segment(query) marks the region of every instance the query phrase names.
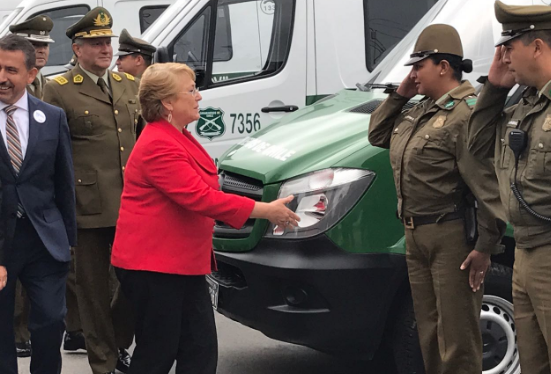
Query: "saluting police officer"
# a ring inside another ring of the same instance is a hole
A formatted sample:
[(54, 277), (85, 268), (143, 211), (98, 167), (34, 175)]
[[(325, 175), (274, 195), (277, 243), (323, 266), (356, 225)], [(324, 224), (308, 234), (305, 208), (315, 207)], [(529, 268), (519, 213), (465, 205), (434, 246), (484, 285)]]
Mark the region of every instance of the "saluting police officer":
[(40, 71), (47, 63), (50, 51), (49, 46), (55, 41), (50, 37), (50, 33), (54, 25), (50, 17), (44, 15), (40, 15), (22, 22), (22, 23), (10, 25), (9, 31), (17, 35), (22, 36), (29, 40), (35, 49), (36, 61), (36, 67), (39, 71), (34, 81), (28, 85), (28, 92), (37, 98), (42, 99), (42, 92), (47, 80)]
[(66, 35), (73, 40), (73, 50), (78, 59), (76, 67), (46, 84), (44, 100), (64, 109), (67, 115), (72, 141), (75, 176), (78, 234), (78, 245), (75, 249), (77, 293), (82, 323), (90, 365), (95, 374), (111, 373), (116, 369), (124, 372), (128, 369), (130, 358), (125, 349), (129, 347), (133, 339), (133, 325), (129, 305), (118, 288), (110, 304), (110, 247), (113, 242), (123, 183), (124, 169), (135, 142), (137, 127), (142, 124), (139, 104), (137, 100), (138, 85), (133, 76), (127, 73), (115, 73), (109, 70), (113, 55), (111, 43), (113, 21), (110, 14), (105, 8), (97, 7), (90, 11), (78, 22), (67, 29)]
[[(469, 149), (480, 159), (495, 157), (495, 169), (498, 177), (500, 194), (509, 222), (513, 225), (516, 244), (513, 278), (513, 297), (518, 346), (522, 371), (531, 374), (550, 374), (551, 368), (551, 142), (551, 6), (510, 6), (497, 1), (495, 5), (496, 18), (502, 24), (503, 32), (489, 73), (469, 123)], [(504, 110), (508, 92), (516, 84), (528, 86), (519, 103)]]
[(141, 39), (132, 37), (125, 28), (123, 29), (119, 38), (119, 49), (116, 55), (119, 56), (116, 62), (119, 72), (123, 72), (128, 73), (140, 79), (143, 73), (152, 63), (156, 48), (145, 41)]
[[(398, 200), (398, 214), (405, 227), (407, 264), (421, 349), (427, 374), (473, 374), (482, 372), (482, 343), (479, 321), (483, 291), (482, 283), (490, 264), (490, 254), (501, 249), (500, 242), (506, 226), (497, 191), (497, 183), (491, 160), (478, 161), (468, 153), (466, 143), (468, 118), (476, 101), (475, 90), (468, 81), (462, 81), (462, 73), (472, 71), (472, 61), (464, 60), (461, 40), (456, 30), (449, 25), (435, 24), (426, 28), (419, 37), (410, 60), (405, 65), (413, 67), (397, 90), (388, 97), (371, 116), (369, 128), (369, 140), (373, 145), (390, 149), (390, 159), (393, 170)], [(478, 202), (478, 239), (472, 232), (474, 221), (469, 218), (474, 207), (474, 197)], [(404, 110), (405, 104), (418, 93), (426, 96), (410, 110)]]

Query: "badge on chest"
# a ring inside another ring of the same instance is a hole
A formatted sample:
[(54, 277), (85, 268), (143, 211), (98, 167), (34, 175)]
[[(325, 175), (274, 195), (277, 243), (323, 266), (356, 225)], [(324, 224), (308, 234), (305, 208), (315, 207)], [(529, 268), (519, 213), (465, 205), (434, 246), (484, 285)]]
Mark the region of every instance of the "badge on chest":
[(438, 116), (434, 122), (433, 123), (433, 128), (442, 128), (444, 125), (446, 120), (446, 116)]
[(547, 115), (542, 126), (542, 130), (546, 132), (551, 131), (551, 114), (549, 115)]

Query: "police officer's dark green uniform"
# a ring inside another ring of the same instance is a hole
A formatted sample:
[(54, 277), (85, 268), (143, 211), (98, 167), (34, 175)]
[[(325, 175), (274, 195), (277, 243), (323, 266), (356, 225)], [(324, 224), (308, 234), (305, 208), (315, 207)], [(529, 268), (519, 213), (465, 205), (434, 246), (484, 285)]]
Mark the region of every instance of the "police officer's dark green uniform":
[(157, 48), (143, 40), (131, 36), (126, 29), (123, 29), (119, 38), (119, 49), (116, 55), (119, 56), (117, 62), (117, 66), (120, 72), (124, 72), (129, 73), (137, 77), (141, 77), (144, 71), (151, 65), (156, 49)]
[(119, 359), (117, 349), (130, 347), (133, 337), (133, 322), (126, 300), (117, 289), (112, 303), (109, 283), (110, 249), (114, 236), (123, 183), (124, 169), (135, 142), (137, 127), (143, 125), (137, 98), (138, 84), (133, 76), (108, 70), (112, 57), (111, 37), (113, 37), (111, 16), (106, 9), (99, 7), (90, 11), (78, 22), (67, 29), (66, 35), (73, 40), (73, 49), (78, 58), (78, 66), (49, 82), (45, 87), (44, 100), (65, 110), (71, 134), (75, 174), (78, 235), (78, 245), (75, 250), (78, 301), (90, 364), (95, 374), (109, 373), (117, 369), (125, 369)]
[[(468, 153), (466, 143), (468, 118), (476, 101), (475, 90), (468, 81), (459, 82), (461, 73), (473, 69), (469, 61), (464, 60), (461, 41), (456, 30), (449, 25), (431, 25), (422, 32), (417, 41), (414, 52), (406, 65), (413, 65), (413, 69), (397, 91), (391, 94), (371, 116), (369, 134), (370, 144), (390, 149), (390, 159), (393, 169), (398, 199), (398, 214), (405, 226), (408, 271), (423, 358), (427, 374), (479, 374), (482, 370), (482, 344), (479, 321), (483, 291), (477, 284), (482, 281), (489, 264), (489, 254), (500, 249), (500, 241), (505, 228), (491, 160), (479, 162)], [(465, 213), (471, 193), (478, 199), (478, 238), (475, 243), (466, 241)], [(417, 92), (428, 95), (410, 110), (403, 110), (404, 106)], [(467, 269), (459, 270), (467, 258), (471, 261)], [(470, 276), (475, 279), (471, 285)]]
[[(54, 25), (50, 17), (46, 15), (39, 15), (18, 24), (10, 25), (9, 30), (14, 34), (25, 37), (28, 40), (37, 48), (41, 46), (47, 46), (55, 41), (50, 37), (50, 33)], [(41, 67), (37, 66), (40, 69), (33, 83), (28, 85), (28, 92), (37, 98), (42, 99), (43, 89), (47, 81), (40, 71)]]
[[(501, 197), (509, 222), (513, 225), (516, 244), (513, 278), (513, 294), (515, 321), (522, 373), (549, 374), (551, 370), (551, 225), (550, 219), (551, 215), (551, 6), (508, 6), (498, 1), (495, 5), (496, 18), (502, 24), (503, 30), (489, 76), (482, 90), (469, 123), (469, 146), (474, 155), (482, 159), (494, 156)], [(509, 90), (516, 83), (528, 86), (518, 104), (504, 109)], [(527, 137), (526, 147), (518, 151), (518, 162), (511, 147), (515, 144), (510, 139), (511, 134)], [(515, 183), (524, 203), (520, 202), (512, 189), (511, 183)], [(542, 217), (535, 217), (534, 212)]]

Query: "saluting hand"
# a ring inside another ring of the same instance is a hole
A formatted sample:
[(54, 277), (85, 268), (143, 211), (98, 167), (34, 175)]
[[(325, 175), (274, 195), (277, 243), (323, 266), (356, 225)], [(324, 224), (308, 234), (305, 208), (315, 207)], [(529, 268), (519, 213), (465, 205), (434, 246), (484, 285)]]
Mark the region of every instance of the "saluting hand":
[(411, 71), (401, 83), (396, 92), (401, 96), (405, 97), (406, 98), (411, 98), (418, 94), (418, 91), (415, 82), (414, 78), (412, 76)]
[(7, 271), (6, 267), (2, 266), (0, 266), (0, 291), (6, 286), (7, 282)]
[(473, 291), (473, 292), (477, 292), (480, 288), (481, 284), (483, 284), (485, 276), (488, 270), (491, 263), (490, 254), (480, 252), (476, 250), (472, 250), (469, 254), (466, 259), (462, 264), (460, 268), (461, 270), (465, 270), (470, 267), (469, 276), (469, 284)]
[(488, 79), (491, 84), (498, 87), (508, 88), (512, 88), (515, 84), (515, 79), (513, 75), (510, 71), (507, 64), (504, 62), (504, 58), (506, 50), (505, 46), (501, 46), (496, 48), (493, 61), (489, 71)]

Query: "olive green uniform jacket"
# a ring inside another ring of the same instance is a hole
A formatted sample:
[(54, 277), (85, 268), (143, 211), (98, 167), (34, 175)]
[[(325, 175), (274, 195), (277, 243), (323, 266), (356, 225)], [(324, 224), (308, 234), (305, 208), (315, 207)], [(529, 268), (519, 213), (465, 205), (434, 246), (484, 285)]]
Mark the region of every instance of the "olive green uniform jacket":
[(78, 228), (83, 229), (110, 227), (116, 226), (123, 185), (123, 176), (126, 163), (135, 143), (137, 128), (143, 125), (139, 103), (137, 97), (138, 85), (134, 77), (128, 74), (109, 72), (109, 83), (112, 94), (112, 104), (108, 95), (77, 65), (75, 68), (47, 83), (44, 90), (44, 101), (62, 108), (66, 113), (71, 135), (75, 176), (77, 219)]
[(514, 180), (515, 168), (515, 157), (509, 146), (509, 133), (514, 129), (525, 130), (528, 136), (528, 143), (519, 160), (517, 176), (518, 180), (517, 186), (529, 206), (540, 214), (551, 218), (551, 92), (548, 85), (540, 97), (535, 88), (526, 89), (519, 103), (504, 110), (504, 106), (509, 89), (499, 88), (486, 81), (469, 122), (468, 142), (469, 148), (476, 157), (483, 160), (493, 158), (498, 179), (501, 198), (509, 221), (513, 226), (517, 248), (528, 249), (551, 243), (551, 223), (543, 221), (529, 214), (520, 204), (511, 190), (511, 184)]
[(466, 204), (466, 197), (471, 191), (477, 199), (478, 239), (475, 246), (476, 250), (487, 253), (499, 252), (502, 248), (500, 244), (505, 228), (504, 215), (499, 198), (497, 182), (491, 161), (479, 161), (467, 151), (467, 123), (476, 99), (474, 89), (469, 82), (464, 82), (437, 102), (426, 97), (409, 110), (403, 110), (404, 105), (410, 100), (394, 92), (375, 110), (371, 117), (369, 131), (369, 140), (372, 145), (384, 148), (390, 148), (390, 159), (393, 170), (398, 201), (398, 214), (400, 218), (441, 214), (463, 210)]

